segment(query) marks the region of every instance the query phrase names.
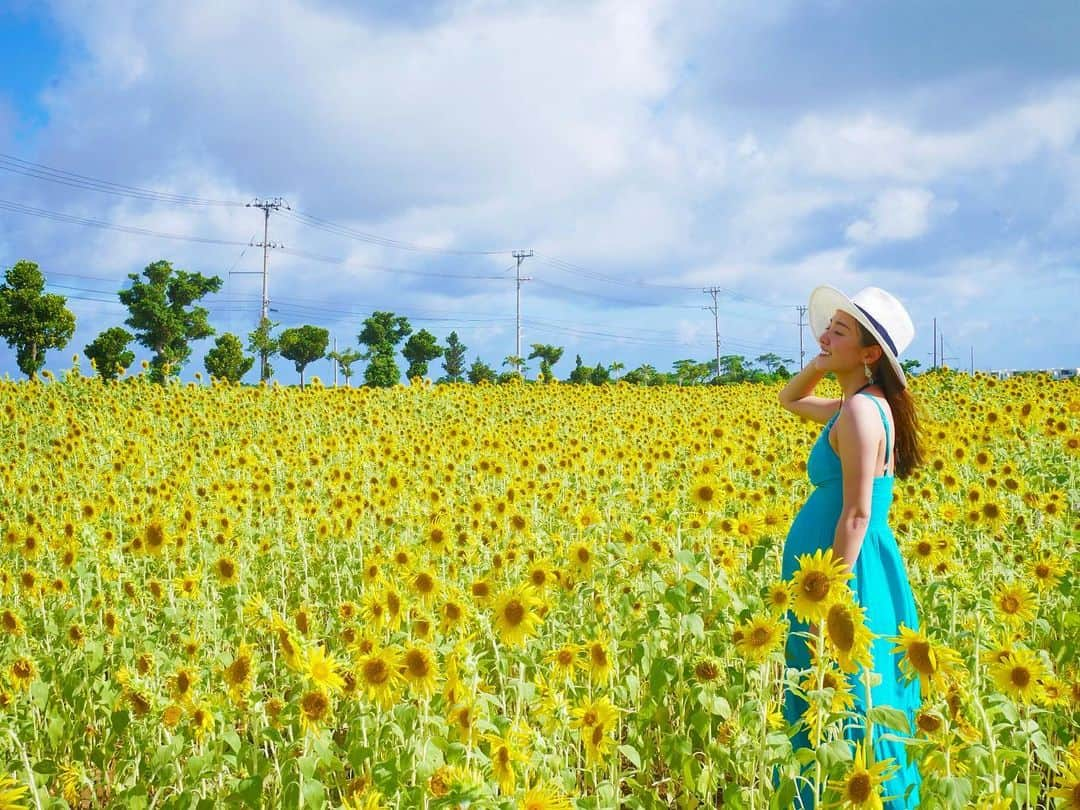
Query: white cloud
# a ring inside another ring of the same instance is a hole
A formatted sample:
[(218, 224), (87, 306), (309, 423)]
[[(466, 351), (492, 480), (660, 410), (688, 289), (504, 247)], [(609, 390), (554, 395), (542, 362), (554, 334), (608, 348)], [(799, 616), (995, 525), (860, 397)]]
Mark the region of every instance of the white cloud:
[(896, 240), (908, 240), (922, 236), (929, 228), (930, 212), (934, 194), (922, 188), (896, 188), (882, 192), (871, 204), (868, 217), (854, 222), (846, 228), (845, 235), (850, 241), (858, 243), (872, 243)]

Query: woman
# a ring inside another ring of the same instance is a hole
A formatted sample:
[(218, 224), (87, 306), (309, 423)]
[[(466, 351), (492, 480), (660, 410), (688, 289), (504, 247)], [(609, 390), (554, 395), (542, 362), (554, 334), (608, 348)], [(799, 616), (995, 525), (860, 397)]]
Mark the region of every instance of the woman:
[[(871, 687), (871, 706), (889, 705), (904, 712), (912, 725), (920, 700), (919, 683), (905, 682), (888, 638), (900, 635), (899, 626), (918, 629), (916, 609), (900, 552), (887, 521), (895, 477), (906, 478), (922, 461), (915, 409), (898, 356), (914, 338), (914, 326), (899, 300), (879, 288), (867, 287), (851, 298), (829, 286), (815, 288), (809, 299), (809, 319), (822, 351), (779, 392), (780, 404), (788, 410), (826, 425), (807, 458), (807, 472), (815, 488), (793, 521), (783, 551), (783, 578), (788, 581), (797, 570), (799, 556), (831, 548), (854, 577), (849, 582), (857, 603), (864, 609), (868, 629), (877, 636), (872, 645), (873, 672), (880, 676), (880, 684)], [(882, 795), (898, 797), (884, 806), (891, 808), (918, 807), (919, 775), (916, 765), (908, 762), (903, 744), (879, 739), (875, 728), (873, 748), (875, 762), (892, 757), (899, 768), (885, 784)], [(791, 628), (786, 647), (787, 666), (802, 669), (811, 667), (807, 638), (795, 634), (819, 631), (790, 617)], [(843, 393), (841, 400), (812, 396), (815, 386), (828, 371), (834, 373)], [(789, 723), (797, 723), (808, 705), (789, 690), (785, 696), (785, 717)], [(862, 669), (850, 678), (856, 712), (864, 713), (867, 705)], [(857, 741), (863, 737), (863, 726), (845, 723), (844, 737)], [(809, 747), (809, 736), (804, 728), (792, 739), (794, 748)], [(804, 808), (814, 805), (810, 789), (801, 790)]]

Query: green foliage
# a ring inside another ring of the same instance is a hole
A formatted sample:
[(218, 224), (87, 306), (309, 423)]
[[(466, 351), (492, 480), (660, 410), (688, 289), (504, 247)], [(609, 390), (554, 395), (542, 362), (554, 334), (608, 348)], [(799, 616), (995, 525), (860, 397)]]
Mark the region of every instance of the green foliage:
[(920, 361), (916, 359), (909, 359), (901, 361), (900, 365), (906, 376), (910, 376), (915, 374), (917, 369), (921, 367)]
[(327, 358), (336, 362), (344, 378), (347, 386), (349, 386), (351, 378), (354, 374), (353, 365), (357, 360), (362, 359), (362, 353), (357, 349), (351, 347), (342, 351), (336, 351), (328, 353)]
[(429, 362), (443, 355), (444, 349), (438, 345), (435, 337), (424, 328), (410, 337), (403, 348), (403, 354), (410, 364), (406, 373), (407, 379), (422, 378), (427, 376)]
[(126, 349), (134, 336), (122, 327), (112, 327), (99, 334), (96, 339), (85, 347), (84, 354), (91, 359), (98, 374), (104, 380), (110, 381), (114, 380), (130, 366), (134, 360), (134, 353)]
[(652, 366), (648, 364), (643, 364), (624, 375), (622, 379), (629, 384), (640, 385), (659, 385), (665, 382), (664, 375), (659, 372)]
[(362, 357), (370, 361), (365, 371), (365, 385), (378, 387), (392, 387), (400, 381), (400, 370), (394, 359), (395, 346), (413, 332), (406, 317), (396, 316), (391, 312), (377, 311), (364, 321), (363, 329), (357, 337), (360, 343), (369, 347)]
[(541, 360), (538, 378), (544, 381), (551, 382), (554, 378), (552, 367), (562, 358), (564, 352), (564, 348), (548, 344), (531, 344), (532, 351), (528, 357), (529, 360), (538, 358)]
[(465, 371), (465, 356), (467, 348), (460, 340), (456, 331), (452, 331), (447, 338), (443, 356), (443, 367), (446, 373), (443, 382), (462, 382)]
[(576, 355), (575, 362), (575, 367), (572, 371), (568, 379), (569, 383), (581, 385), (589, 383), (592, 369), (583, 365), (582, 359), (580, 355)]
[(589, 375), (589, 382), (594, 385), (603, 385), (611, 382), (610, 372), (603, 364), (598, 362), (596, 366), (592, 370)]
[(412, 329), (407, 319), (402, 316), (396, 316), (391, 312), (377, 311), (364, 321), (363, 328), (358, 337), (359, 342), (369, 347), (368, 357), (372, 357), (380, 351), (392, 351), (403, 339), (412, 333)]
[(379, 352), (372, 356), (364, 373), (365, 385), (372, 387), (380, 387), (387, 388), (392, 387), (400, 382), (400, 369), (394, 360), (393, 353)]
[(260, 369), (260, 381), (265, 381), (270, 379), (274, 372), (269, 362), (270, 358), (280, 353), (278, 339), (272, 336), (271, 331), (280, 324), (271, 321), (267, 318), (261, 318), (258, 327), (248, 334), (248, 350), (256, 354), (259, 359)]
[(300, 386), (304, 386), (304, 370), (307, 365), (325, 356), (329, 340), (329, 333), (327, 329), (310, 325), (283, 330), (278, 339), (280, 355), (293, 362), (296, 369), (300, 376)]
[(119, 292), (119, 298), (131, 314), (124, 322), (135, 330), (135, 339), (154, 353), (150, 363), (150, 378), (156, 382), (162, 382), (169, 376), (176, 376), (191, 354), (190, 342), (211, 336), (215, 333), (208, 320), (208, 310), (194, 304), (208, 294), (220, 290), (223, 281), (217, 276), (210, 277), (173, 268), (170, 262), (162, 260), (148, 265), (143, 272), (144, 279), (135, 274), (128, 274), (133, 286)]
[(469, 382), (475, 384), (485, 381), (491, 383), (495, 383), (497, 379), (496, 371), (491, 367), (483, 362), (477, 357), (469, 369), (467, 376)]
[(254, 357), (243, 355), (243, 346), (239, 337), (231, 333), (225, 333), (216, 339), (214, 348), (208, 351), (204, 359), (204, 365), (208, 373), (215, 378), (232, 382), (238, 382), (252, 367), (254, 363)]
[(75, 331), (75, 317), (66, 307), (66, 299), (62, 296), (44, 293), (45, 280), (36, 263), (21, 259), (6, 271), (4, 282), (0, 287), (0, 334), (11, 348), (15, 348), (19, 369), (32, 380), (44, 365), (46, 350), (66, 347)]

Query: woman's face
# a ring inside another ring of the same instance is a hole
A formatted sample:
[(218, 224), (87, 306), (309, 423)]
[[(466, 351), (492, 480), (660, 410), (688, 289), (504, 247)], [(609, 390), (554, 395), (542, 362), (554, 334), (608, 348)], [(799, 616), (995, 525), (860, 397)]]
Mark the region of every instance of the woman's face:
[(860, 366), (866, 361), (872, 361), (868, 354), (868, 349), (862, 345), (857, 321), (849, 314), (838, 309), (831, 319), (826, 329), (818, 338), (823, 358), (822, 364), (830, 370), (839, 370)]

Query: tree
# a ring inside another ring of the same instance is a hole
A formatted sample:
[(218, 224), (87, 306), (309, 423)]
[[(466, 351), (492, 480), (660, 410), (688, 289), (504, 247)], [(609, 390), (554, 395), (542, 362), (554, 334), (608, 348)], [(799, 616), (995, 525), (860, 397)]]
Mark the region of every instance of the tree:
[(327, 329), (310, 325), (283, 330), (278, 339), (280, 355), (286, 359), (293, 361), (295, 367), (300, 376), (300, 386), (304, 387), (304, 370), (308, 364), (324, 357), (329, 343), (329, 333)]
[(747, 379), (749, 375), (749, 371), (746, 366), (746, 357), (739, 355), (724, 355), (720, 357), (719, 375), (722, 382), (730, 383), (741, 382)]
[(468, 372), (467, 378), (470, 383), (477, 384), (483, 381), (494, 383), (497, 379), (497, 375), (494, 369), (484, 363), (477, 357)]
[(253, 366), (255, 357), (243, 355), (243, 346), (239, 337), (231, 333), (224, 333), (216, 339), (214, 348), (209, 350), (204, 359), (204, 365), (208, 373), (215, 378), (232, 382), (238, 382)]
[(580, 385), (589, 383), (592, 369), (583, 365), (581, 356), (578, 354), (575, 359), (575, 367), (572, 371), (568, 379), (571, 384), (576, 384)]
[(134, 353), (127, 349), (133, 335), (121, 327), (112, 327), (99, 334), (96, 339), (84, 348), (84, 353), (93, 363), (99, 376), (104, 380), (109, 381), (114, 380), (129, 367), (134, 360)]
[(649, 364), (645, 364), (636, 368), (624, 375), (622, 379), (628, 383), (636, 385), (655, 385), (661, 383), (663, 378), (655, 368)]
[(36, 374), (44, 366), (46, 350), (62, 348), (70, 341), (75, 329), (75, 317), (66, 307), (66, 299), (61, 295), (44, 293), (45, 280), (37, 264), (27, 260), (20, 260), (8, 269), (0, 289), (0, 335), (16, 353), (18, 368), (31, 379), (36, 378)]
[(407, 379), (422, 378), (427, 375), (429, 362), (443, 355), (444, 351), (437, 343), (435, 336), (425, 329), (421, 329), (410, 337), (401, 351), (410, 364), (406, 373)]
[(455, 330), (447, 336), (442, 365), (447, 375), (442, 379), (447, 382), (462, 382), (465, 370), (464, 365), (467, 348), (460, 340)]
[(355, 362), (362, 358), (362, 353), (358, 350), (354, 348), (349, 348), (342, 351), (337, 351), (331, 352), (327, 355), (328, 359), (336, 362), (342, 373), (345, 379), (346, 386), (350, 386), (350, 380), (354, 372), (352, 367)]
[(594, 385), (604, 385), (610, 382), (610, 372), (603, 364), (598, 362), (596, 366), (591, 371), (589, 375), (589, 382)]
[(148, 265), (143, 272), (144, 280), (134, 273), (127, 277), (133, 282), (130, 288), (119, 292), (120, 301), (129, 308), (130, 316), (124, 322), (135, 330), (135, 339), (155, 353), (150, 362), (150, 378), (156, 382), (163, 382), (169, 375), (177, 375), (191, 353), (190, 341), (211, 337), (215, 333), (208, 320), (208, 310), (194, 304), (208, 294), (219, 290), (222, 284), (221, 278), (174, 269), (169, 261), (162, 260)]
[(778, 355), (774, 353), (766, 353), (755, 358), (755, 362), (764, 365), (768, 374), (775, 374), (786, 364), (795, 362), (790, 359), (783, 359)]
[(715, 360), (711, 363), (701, 363), (693, 359), (683, 359), (675, 362), (673, 366), (675, 374), (675, 381), (682, 386), (702, 384), (712, 373), (715, 366)]
[(400, 382), (400, 371), (394, 359), (395, 347), (413, 331), (406, 318), (384, 311), (376, 311), (365, 321), (358, 339), (361, 344), (368, 346), (368, 350), (363, 354), (363, 358), (370, 361), (365, 371), (365, 384), (380, 387), (390, 387)]
[(910, 376), (915, 374), (915, 370), (921, 367), (920, 360), (915, 359), (902, 360), (900, 364), (905, 376)]
[(531, 344), (532, 351), (528, 357), (529, 360), (538, 358), (541, 360), (538, 378), (547, 382), (551, 382), (554, 378), (552, 367), (562, 358), (564, 352), (564, 348), (548, 344)]
[(248, 350), (256, 354), (259, 360), (260, 376), (260, 381), (268, 381), (274, 372), (269, 362), (270, 358), (280, 353), (278, 340), (271, 335), (271, 330), (275, 328), (280, 324), (271, 321), (267, 318), (260, 318), (259, 326), (248, 335)]
[(615, 380), (618, 380), (618, 373), (623, 370), (625, 366), (621, 361), (615, 361), (608, 365), (608, 370), (611, 374)]

